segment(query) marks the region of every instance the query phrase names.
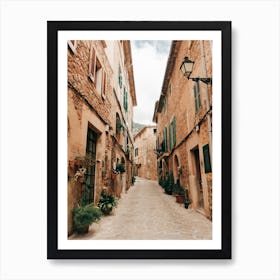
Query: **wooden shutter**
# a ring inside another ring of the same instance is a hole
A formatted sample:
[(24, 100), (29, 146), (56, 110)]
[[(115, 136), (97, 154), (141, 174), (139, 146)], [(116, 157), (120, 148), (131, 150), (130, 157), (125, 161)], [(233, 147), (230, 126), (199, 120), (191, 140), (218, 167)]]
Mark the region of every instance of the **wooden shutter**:
[(167, 142), (167, 129), (165, 126), (164, 131), (164, 149), (163, 147), (164, 152), (167, 152), (167, 147), (168, 149)]
[(128, 108), (127, 96), (127, 92), (125, 87), (124, 86), (123, 95), (124, 93), (123, 98), (123, 106), (126, 112), (127, 112)]
[(193, 88), (194, 92), (195, 106), (195, 111), (197, 112), (201, 106), (200, 90), (199, 86), (199, 82), (197, 82)]
[(90, 55), (89, 68), (89, 76), (93, 83), (94, 81), (95, 83), (95, 79), (96, 65), (96, 53), (94, 48), (92, 46)]
[(196, 84), (197, 90), (197, 94), (198, 108), (202, 107), (201, 106), (201, 100), (200, 91), (199, 80)]
[(72, 52), (73, 53), (75, 53), (76, 49), (76, 47), (77, 41), (75, 40), (68, 40), (67, 43), (68, 41), (68, 46)]
[(119, 65), (119, 78), (118, 76), (119, 84), (120, 88), (122, 88), (122, 79), (121, 68)]
[(102, 69), (102, 83), (101, 94), (104, 95), (105, 98), (106, 92), (106, 87), (107, 77), (106, 73), (104, 69)]
[(204, 163), (205, 173), (209, 173), (212, 172), (211, 169), (211, 162), (210, 160), (209, 145), (207, 144), (204, 146), (203, 147)]
[(174, 116), (173, 121), (173, 126), (172, 124), (173, 130), (173, 145), (175, 148), (176, 144), (176, 119)]
[(169, 130), (169, 149), (171, 152), (172, 148), (172, 121), (171, 123), (168, 130)]
[(193, 86), (194, 95), (195, 107), (195, 112), (199, 111), (198, 110), (197, 103), (197, 93), (196, 86)]

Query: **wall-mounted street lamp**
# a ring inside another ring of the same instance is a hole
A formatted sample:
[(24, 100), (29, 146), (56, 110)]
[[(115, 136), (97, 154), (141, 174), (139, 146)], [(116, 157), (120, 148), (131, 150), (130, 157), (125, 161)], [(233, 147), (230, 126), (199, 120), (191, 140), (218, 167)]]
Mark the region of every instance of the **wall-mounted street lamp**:
[(202, 78), (198, 77), (196, 78), (190, 77), (191, 73), (193, 72), (193, 68), (194, 62), (192, 61), (187, 57), (185, 57), (180, 67), (180, 71), (181, 70), (183, 74), (186, 79), (191, 79), (193, 81), (197, 81), (195, 82), (201, 81), (207, 84), (212, 84), (212, 78)]

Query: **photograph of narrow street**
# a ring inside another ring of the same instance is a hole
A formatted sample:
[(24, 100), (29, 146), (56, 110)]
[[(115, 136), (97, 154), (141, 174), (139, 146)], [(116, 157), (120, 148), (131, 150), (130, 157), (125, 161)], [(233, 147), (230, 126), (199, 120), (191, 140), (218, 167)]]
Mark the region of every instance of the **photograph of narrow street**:
[(69, 40), (68, 47), (68, 102), (67, 106), (68, 142), (68, 211), (68, 240), (212, 240), (212, 65), (212, 40), (159, 40)]
[(113, 213), (103, 218), (97, 223), (92, 223), (88, 233), (84, 235), (72, 235), (70, 239), (85, 239), (138, 240), (147, 240), (151, 239), (162, 240), (192, 240), (211, 239), (211, 222), (206, 218), (199, 214), (195, 210), (191, 210), (186, 211), (184, 207), (174, 203), (174, 198), (163, 193), (162, 189), (158, 186), (157, 182), (137, 177), (135, 185), (129, 191), (120, 201), (118, 207), (116, 207)]

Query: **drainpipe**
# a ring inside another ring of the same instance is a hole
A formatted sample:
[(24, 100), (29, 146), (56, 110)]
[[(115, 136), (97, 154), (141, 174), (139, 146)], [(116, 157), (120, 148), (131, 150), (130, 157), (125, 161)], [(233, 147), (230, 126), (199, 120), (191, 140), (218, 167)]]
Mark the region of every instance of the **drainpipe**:
[[(207, 115), (207, 122), (209, 141), (209, 148), (211, 167), (212, 165), (212, 132), (211, 119), (209, 113)], [(204, 45), (202, 39), (200, 42), (201, 55), (202, 59), (203, 73), (203, 77), (208, 77), (207, 75), (207, 71), (205, 57)], [(207, 111), (211, 110), (210, 109), (210, 106), (209, 91), (208, 85), (205, 86), (207, 86), (206, 91), (206, 103)]]

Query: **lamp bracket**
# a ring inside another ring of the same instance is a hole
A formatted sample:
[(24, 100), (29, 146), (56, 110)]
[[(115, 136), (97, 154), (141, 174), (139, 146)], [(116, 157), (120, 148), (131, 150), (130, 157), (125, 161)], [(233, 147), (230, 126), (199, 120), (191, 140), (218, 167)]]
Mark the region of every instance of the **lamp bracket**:
[(191, 80), (196, 82), (201, 81), (206, 84), (212, 84), (212, 78), (189, 78), (187, 79), (191, 79)]

